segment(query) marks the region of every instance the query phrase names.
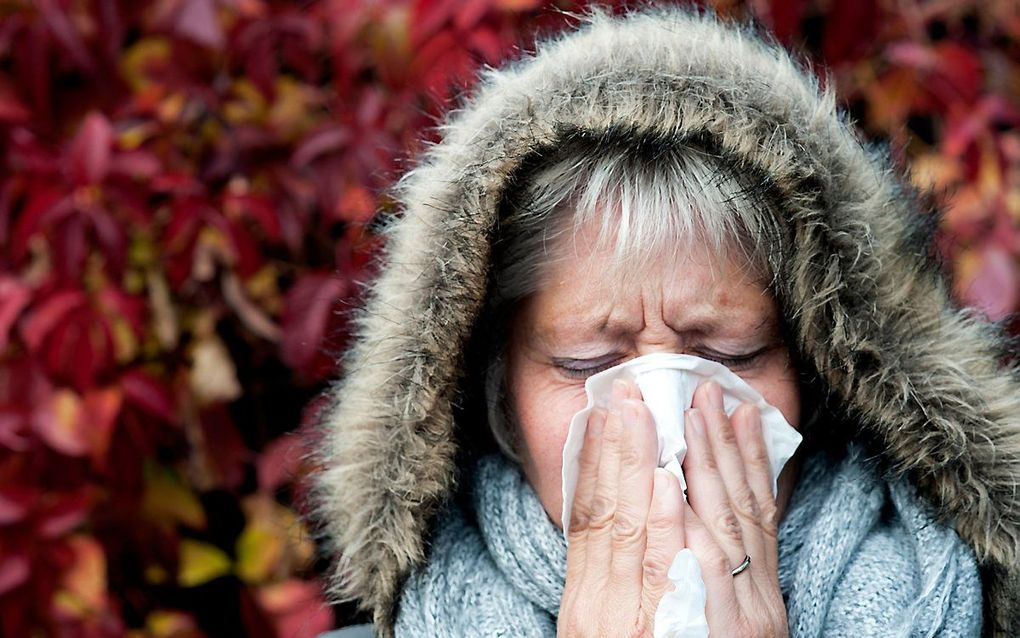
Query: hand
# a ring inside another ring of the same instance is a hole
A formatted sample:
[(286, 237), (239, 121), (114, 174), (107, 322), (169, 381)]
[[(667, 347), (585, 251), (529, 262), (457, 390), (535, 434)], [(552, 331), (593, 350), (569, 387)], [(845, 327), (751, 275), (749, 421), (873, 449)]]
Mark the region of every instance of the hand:
[[(685, 437), (689, 448), (682, 467), (688, 486), (688, 503), (684, 507), (685, 539), (700, 564), (707, 591), (706, 614), (711, 636), (788, 636), (786, 609), (778, 584), (777, 509), (773, 495), (771, 474), (757, 408), (744, 403), (729, 417), (724, 413), (720, 386), (708, 381), (696, 390), (692, 409), (687, 411)], [(743, 562), (745, 555), (752, 557), (748, 569), (734, 577), (730, 571)]]
[(559, 636), (651, 636), (656, 607), (667, 587), (672, 587), (666, 575), (676, 553), (684, 547), (684, 501), (678, 480), (657, 466), (657, 443), (653, 419), (635, 384), (618, 379), (613, 385), (611, 409), (591, 411), (579, 463), (579, 475), (570, 522), (566, 582), (558, 618)]

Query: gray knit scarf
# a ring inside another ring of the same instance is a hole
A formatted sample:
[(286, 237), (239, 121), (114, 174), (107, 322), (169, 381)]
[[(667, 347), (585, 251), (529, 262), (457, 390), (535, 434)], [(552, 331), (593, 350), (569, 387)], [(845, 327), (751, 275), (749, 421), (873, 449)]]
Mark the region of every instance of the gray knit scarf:
[[(779, 532), (779, 578), (787, 609), (791, 637), (867, 636), (979, 636), (982, 622), (981, 586), (974, 554), (951, 529), (937, 522), (906, 480), (886, 482), (855, 447), (842, 460), (834, 461), (819, 453), (806, 461)], [(428, 564), (411, 576), (402, 593), (396, 626), (396, 636), (495, 636), (524, 637), (555, 636), (557, 615), (565, 577), (566, 545), (558, 528), (549, 520), (535, 493), (514, 464), (496, 455), (483, 458), (474, 470), (473, 517), (452, 506), (442, 517), (433, 537)]]

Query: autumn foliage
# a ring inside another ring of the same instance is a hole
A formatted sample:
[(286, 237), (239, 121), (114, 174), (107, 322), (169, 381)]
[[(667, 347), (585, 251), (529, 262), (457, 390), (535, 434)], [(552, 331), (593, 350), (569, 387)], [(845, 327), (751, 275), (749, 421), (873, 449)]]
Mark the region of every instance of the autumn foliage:
[[(467, 89), (479, 64), (497, 64), (528, 48), (535, 33), (564, 28), (583, 3), (528, 0), (325, 0), (300, 3), (268, 0), (10, 0), (0, 3), (0, 445), (0, 636), (312, 636), (350, 618), (324, 607), (314, 549), (300, 516), (302, 460), (298, 437), (344, 345), (345, 310), (355, 303), (377, 242), (368, 221), (393, 207), (384, 191), (432, 132), (435, 116)], [(941, 204), (940, 247), (958, 298), (999, 322), (1020, 308), (1020, 6), (1010, 1), (938, 2), (756, 0), (746, 3), (719, 1), (711, 5), (724, 15), (754, 16), (784, 43), (828, 68), (846, 106), (868, 136), (890, 147), (920, 191)]]

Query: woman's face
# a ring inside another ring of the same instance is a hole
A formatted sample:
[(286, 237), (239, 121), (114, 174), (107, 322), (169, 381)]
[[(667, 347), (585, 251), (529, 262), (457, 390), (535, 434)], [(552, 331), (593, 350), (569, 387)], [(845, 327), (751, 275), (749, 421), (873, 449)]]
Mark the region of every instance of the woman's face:
[[(781, 334), (777, 305), (769, 292), (738, 263), (698, 247), (656, 260), (635, 284), (624, 289), (600, 268), (611, 256), (612, 249), (593, 249), (582, 232), (579, 240), (554, 254), (571, 254), (546, 268), (543, 287), (521, 305), (511, 328), (507, 365), (508, 392), (516, 415), (522, 467), (551, 519), (559, 525), (562, 507), (561, 482), (562, 450), (571, 418), (586, 405), (584, 384), (586, 377), (640, 355), (656, 352), (683, 353), (721, 362), (756, 389), (768, 403), (778, 408), (792, 426), (799, 427), (800, 401), (797, 377)], [(783, 508), (795, 478), (792, 469), (780, 478), (779, 505)]]

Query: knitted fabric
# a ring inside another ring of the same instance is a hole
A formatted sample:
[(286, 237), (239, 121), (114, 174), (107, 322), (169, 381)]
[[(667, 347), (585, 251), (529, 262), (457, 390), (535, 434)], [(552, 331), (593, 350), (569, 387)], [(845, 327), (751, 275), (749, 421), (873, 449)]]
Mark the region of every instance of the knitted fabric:
[[(936, 522), (905, 480), (885, 482), (857, 449), (837, 463), (819, 454), (806, 461), (779, 532), (779, 581), (786, 603), (791, 637), (888, 636), (980, 636), (982, 618), (981, 585), (973, 553), (950, 528)], [(396, 636), (555, 636), (557, 615), (565, 578), (566, 546), (560, 530), (550, 521), (535, 493), (514, 464), (496, 455), (483, 458), (476, 467), (473, 483), (474, 520), (454, 506), (446, 511), (436, 529), (427, 565), (413, 574), (404, 587), (396, 621)]]

